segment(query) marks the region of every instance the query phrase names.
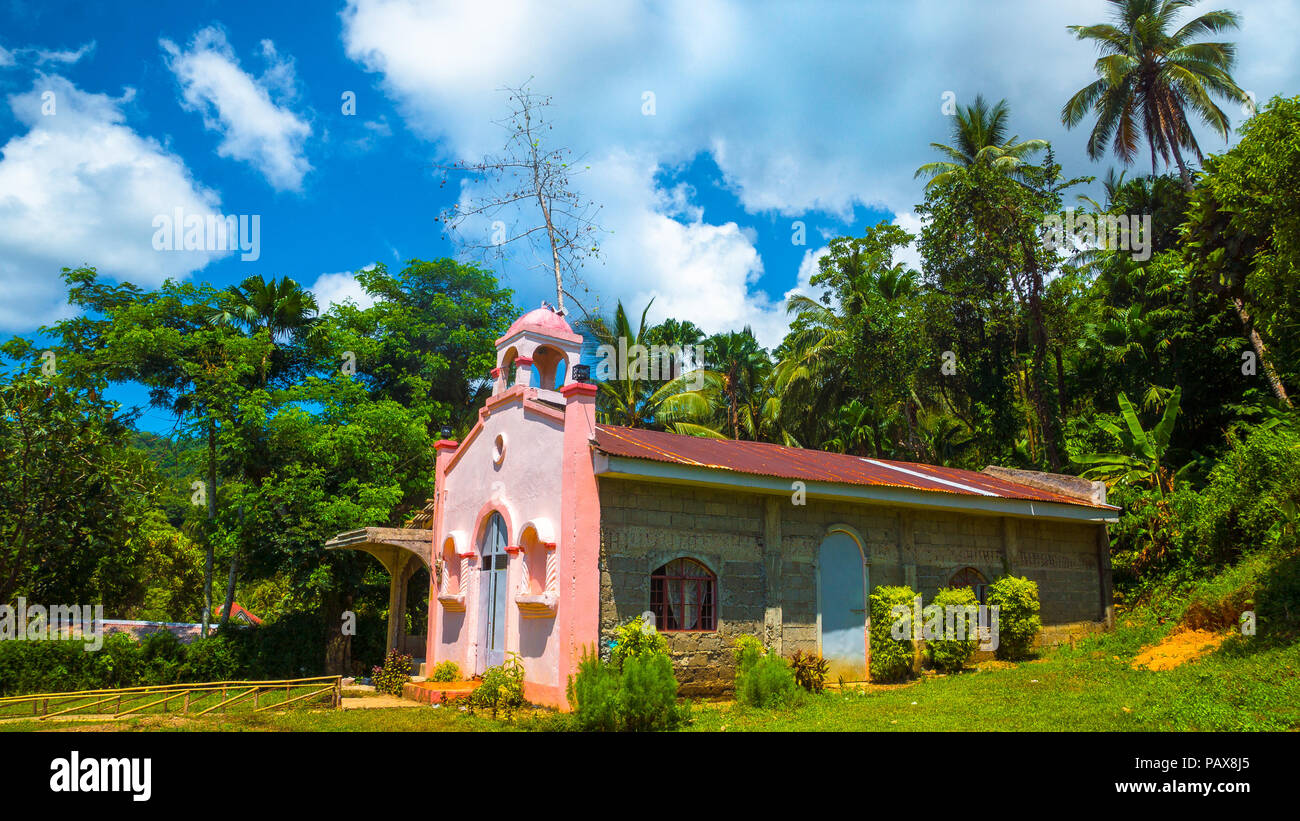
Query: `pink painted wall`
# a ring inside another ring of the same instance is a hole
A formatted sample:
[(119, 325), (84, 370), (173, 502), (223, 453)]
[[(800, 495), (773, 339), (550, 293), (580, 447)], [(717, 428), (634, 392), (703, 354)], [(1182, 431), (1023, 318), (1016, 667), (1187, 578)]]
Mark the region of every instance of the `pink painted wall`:
[[(582, 337), (572, 332), (562, 317), (544, 306), (526, 314), (498, 341), (493, 394), (479, 414), (479, 421), (462, 443), (439, 442), (433, 537), (436, 556), (453, 541), (457, 560), (449, 560), (441, 587), (431, 579), (427, 662), (455, 661), (466, 678), (480, 670), (479, 632), (482, 618), (480, 588), (481, 535), (493, 510), (503, 515), (509, 533), (505, 652), (518, 653), (525, 669), (525, 696), (534, 703), (564, 707), (567, 678), (576, 668), (582, 649), (598, 641), (599, 585), (599, 503), (589, 441), (594, 434), (595, 386), (572, 382), (572, 367), (566, 367), (563, 389), (529, 385), (529, 361), (535, 353), (546, 370), (554, 370), (560, 358), (571, 366), (579, 361)], [(438, 596), (463, 592), (463, 602), (438, 602)], [(455, 586), (455, 567), (461, 569), (465, 584)], [(495, 458), (499, 436), (504, 447), (501, 460)], [(540, 594), (529, 579), (545, 581)]]
[[(484, 526), (493, 511), (500, 512), (506, 523), (511, 547), (519, 546), (526, 525), (554, 534), (560, 520), (562, 497), (563, 416), (560, 411), (535, 401), (536, 390), (517, 386), (491, 399), (478, 424), (449, 461), (439, 494), (438, 534), (461, 533), (464, 548), (470, 550), (464, 613), (450, 612), (436, 601), (437, 591), (431, 597), (430, 657), (436, 661), (452, 659), (467, 677), (477, 671), (481, 613), (479, 591), (480, 540)], [(507, 574), (509, 596), (505, 613), (506, 651), (519, 653), (529, 682), (551, 688), (560, 687), (556, 618), (523, 618), (514, 599), (526, 584), (523, 553), (511, 549)], [(504, 455), (499, 464), (492, 459), (498, 435), (504, 439)], [(435, 546), (446, 539), (435, 535)]]

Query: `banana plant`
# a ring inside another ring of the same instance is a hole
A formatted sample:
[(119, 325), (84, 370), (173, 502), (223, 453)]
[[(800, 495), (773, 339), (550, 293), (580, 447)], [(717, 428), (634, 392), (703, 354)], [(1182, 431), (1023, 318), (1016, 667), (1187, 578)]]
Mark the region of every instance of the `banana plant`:
[(1073, 460), (1080, 465), (1092, 465), (1082, 474), (1084, 478), (1103, 480), (1109, 487), (1118, 483), (1151, 484), (1162, 497), (1172, 489), (1176, 476), (1163, 463), (1180, 407), (1181, 387), (1177, 387), (1172, 393), (1160, 420), (1150, 433), (1145, 431), (1132, 404), (1122, 391), (1118, 396), (1119, 408), (1125, 427), (1106, 422), (1099, 423), (1100, 427), (1116, 436), (1123, 444), (1123, 452), (1089, 454), (1077, 457)]

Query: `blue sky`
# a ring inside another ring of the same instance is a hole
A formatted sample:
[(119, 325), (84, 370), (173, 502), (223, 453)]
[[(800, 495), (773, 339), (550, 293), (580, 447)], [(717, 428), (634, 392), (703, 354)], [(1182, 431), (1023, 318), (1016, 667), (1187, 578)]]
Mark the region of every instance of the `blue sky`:
[[(89, 4), (17, 1), (0, 6), (0, 332), (29, 333), (65, 312), (58, 268), (92, 264), (108, 277), (150, 286), (169, 276), (229, 285), (251, 274), (294, 277), (327, 301), (362, 297), (350, 273), (367, 264), (455, 254), (433, 219), (459, 191), (439, 186), (434, 164), (499, 150), (507, 99), (498, 89), (527, 81), (553, 97), (554, 140), (575, 150), (591, 168), (576, 181), (602, 207), (603, 253), (583, 274), (602, 307), (656, 300), (652, 320), (675, 314), (712, 332), (751, 324), (765, 345), (777, 344), (785, 328), (784, 295), (806, 281), (827, 239), (884, 219), (918, 229), (911, 207), (923, 197), (912, 170), (933, 157), (928, 143), (947, 139), (944, 93), (967, 103), (978, 93), (1009, 100), (1017, 134), (1052, 139), (1068, 174), (1103, 174), (1109, 163), (1090, 163), (1083, 154), (1084, 128), (1069, 132), (1058, 123), (1061, 103), (1092, 78), (1090, 46), (1076, 42), (1064, 26), (1105, 20), (1103, 0), (996, 3), (747, 3), (701, 0), (654, 3), (417, 3), (404, 0), (354, 0), (346, 3), (268, 2)], [(1230, 7), (1243, 13), (1237, 82), (1260, 98), (1300, 92), (1300, 10), (1293, 1), (1205, 2), (1196, 9)], [(153, 218), (179, 207), (185, 212), (260, 216), (260, 258), (248, 262), (235, 253), (155, 250)], [(526, 309), (548, 295), (548, 284), (522, 260), (494, 263)], [(806, 225), (806, 245), (792, 244), (794, 221)], [(356, 115), (342, 112), (347, 92), (356, 95)], [(1222, 151), (1224, 141), (1206, 133), (1203, 147)], [(654, 115), (645, 114), (646, 92), (654, 94)]]

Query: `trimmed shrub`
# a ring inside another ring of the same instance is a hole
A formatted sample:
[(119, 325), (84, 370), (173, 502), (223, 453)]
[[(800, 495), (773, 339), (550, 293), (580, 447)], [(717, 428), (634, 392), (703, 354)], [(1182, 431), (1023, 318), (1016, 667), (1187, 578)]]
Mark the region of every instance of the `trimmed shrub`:
[(489, 711), (494, 718), (501, 714), (510, 717), (518, 709), (524, 705), (523, 688), (525, 671), (518, 654), (508, 653), (503, 665), (487, 668), (483, 673), (480, 686), (474, 691), (469, 700), (469, 708)]
[[(871, 622), (870, 635), (870, 676), (873, 681), (898, 681), (908, 676), (912, 670), (915, 646), (913, 629), (919, 630), (921, 626), (911, 624), (911, 614), (916, 594), (909, 586), (880, 586), (872, 589), (869, 600)], [(892, 611), (895, 606), (907, 607), (908, 613), (906, 639), (893, 638), (893, 626), (897, 620)]]
[(461, 675), (459, 665), (452, 661), (448, 660), (439, 663), (435, 666), (431, 677), (434, 682), (450, 682), (459, 680)]
[(828, 662), (820, 656), (797, 649), (790, 659), (791, 666), (797, 683), (810, 693), (821, 693), (824, 689), (828, 672)]
[(1041, 628), (1040, 609), (1037, 584), (1025, 577), (1003, 576), (988, 587), (987, 605), (998, 608), (998, 644), (994, 655), (1000, 659), (1019, 659), (1028, 655), (1034, 640)]
[(641, 616), (637, 616), (613, 629), (614, 636), (610, 651), (610, 662), (618, 670), (623, 670), (625, 661), (632, 657), (662, 655), (668, 655), (667, 639), (652, 626), (644, 624)]
[(927, 638), (925, 645), (931, 664), (935, 669), (945, 672), (956, 672), (961, 670), (975, 654), (979, 642), (976, 615), (979, 601), (970, 587), (964, 588), (944, 588), (937, 593), (931, 603), (943, 609), (945, 633), (950, 624), (947, 614), (949, 608), (963, 608), (956, 612), (951, 624), (960, 632), (964, 631), (965, 639), (950, 635), (943, 638)]

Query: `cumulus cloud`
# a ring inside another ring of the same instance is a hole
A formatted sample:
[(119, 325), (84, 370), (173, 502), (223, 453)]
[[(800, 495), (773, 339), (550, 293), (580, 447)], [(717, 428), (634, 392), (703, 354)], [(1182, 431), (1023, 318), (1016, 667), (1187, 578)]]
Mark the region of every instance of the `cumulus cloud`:
[(173, 214), (177, 208), (190, 215), (215, 214), (220, 205), (218, 195), (196, 183), (182, 160), (150, 138), (142, 137), (126, 124), (122, 108), (135, 94), (128, 88), (120, 98), (82, 91), (63, 77), (39, 75), (31, 91), (8, 97), (16, 121), (27, 130), (0, 147), (0, 292), (0, 328), (19, 331), (66, 315), (60, 268), (89, 265), (114, 278), (152, 287), (168, 277), (183, 277), (207, 264), (219, 252), (197, 251), (157, 251), (153, 246), (156, 216)]
[[(1008, 99), (1018, 135), (1051, 139), (1068, 174), (1101, 173), (1106, 166), (1085, 160), (1086, 127), (1068, 131), (1060, 125), (1059, 110), (1069, 95), (1092, 80), (1093, 50), (1066, 31), (1068, 24), (1103, 22), (1107, 9), (1095, 0), (1025, 1), (992, 16), (983, 6), (939, 0), (864, 5), (744, 3), (734, 0), (682, 0), (633, 8), (590, 0), (563, 0), (542, 5), (502, 1), (438, 5), (404, 0), (350, 0), (342, 15), (346, 55), (375, 74), (410, 126), (452, 159), (475, 160), (500, 148), (504, 96), (497, 90), (532, 77), (534, 89), (554, 96), (555, 141), (597, 160), (622, 152), (644, 166), (672, 166), (708, 153), (743, 207), (752, 214), (800, 215), (815, 210), (846, 217), (857, 206), (884, 207), (909, 231), (919, 227), (911, 208), (924, 197), (913, 170), (933, 158), (929, 142), (947, 140), (950, 120), (941, 109), (948, 91), (963, 105), (979, 94)], [(600, 198), (610, 187), (583, 180), (584, 191), (606, 205), (603, 215), (621, 228), (604, 245), (610, 258), (626, 257), (630, 264), (614, 279), (612, 294), (626, 298), (649, 292), (642, 280), (652, 276), (664, 297), (654, 307), (679, 304), (665, 295), (694, 288), (703, 269), (722, 271), (709, 281), (743, 289), (721, 314), (743, 319), (737, 309), (776, 310), (754, 282), (762, 260), (745, 258), (745, 232), (694, 219), (689, 203), (642, 184), (632, 187), (637, 197)], [(1294, 4), (1262, 0), (1245, 6), (1240, 81), (1262, 98), (1296, 84), (1296, 46), (1278, 25), (1297, 19)], [(661, 270), (669, 258), (690, 264), (677, 272)], [(682, 316), (701, 316), (700, 305), (683, 304)], [(1206, 149), (1219, 150), (1223, 141), (1205, 134)], [(612, 169), (594, 161), (592, 179)], [(659, 253), (653, 241), (674, 243)], [(915, 248), (902, 258), (916, 265)]]
[(262, 40), (259, 52), (267, 67), (263, 74), (256, 78), (243, 70), (223, 31), (212, 26), (199, 30), (186, 50), (164, 38), (160, 43), (166, 55), (166, 62), (180, 85), (182, 105), (188, 110), (201, 113), (206, 128), (223, 136), (217, 154), (252, 165), (275, 189), (301, 191), (304, 176), (312, 169), (305, 155), (305, 142), (312, 132), (310, 124), (286, 106), (295, 96), (296, 78), (292, 60), (280, 56), (270, 40)]
[(352, 272), (322, 273), (313, 284), (308, 288), (316, 298), (320, 314), (324, 314), (335, 305), (350, 301), (362, 309), (371, 307), (375, 301), (362, 287)]

